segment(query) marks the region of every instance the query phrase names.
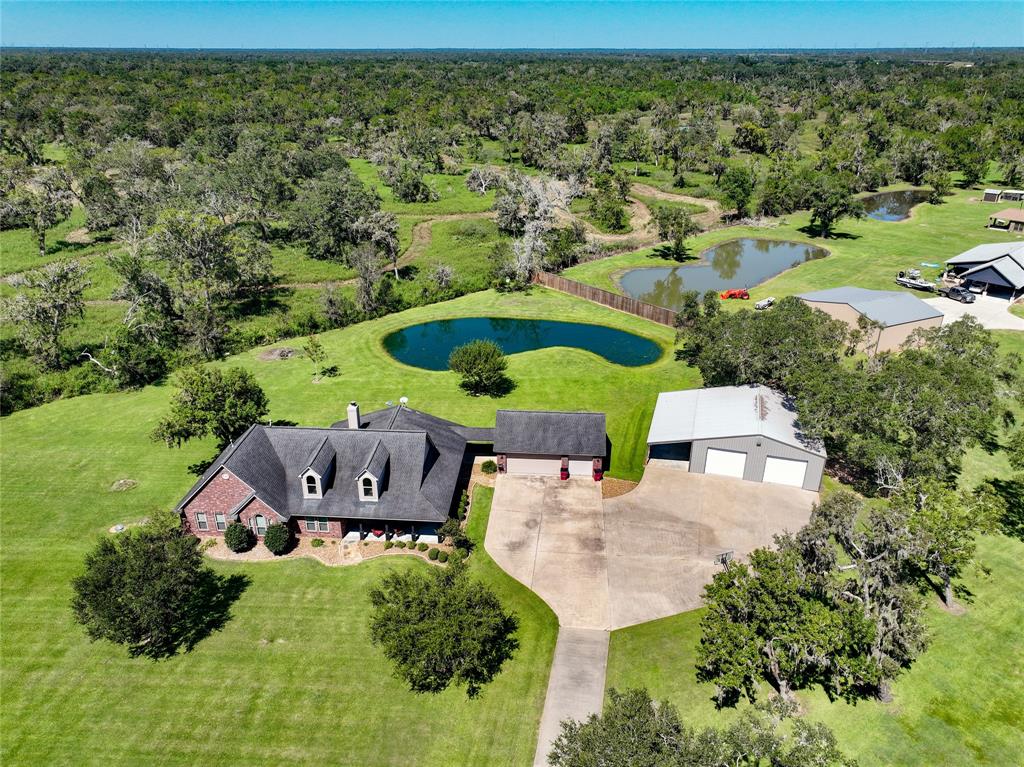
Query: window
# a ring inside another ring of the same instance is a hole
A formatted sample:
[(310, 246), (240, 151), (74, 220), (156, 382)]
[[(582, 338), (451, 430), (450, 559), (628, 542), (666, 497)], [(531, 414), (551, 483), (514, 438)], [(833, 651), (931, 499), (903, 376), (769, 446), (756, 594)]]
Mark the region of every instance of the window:
[(216, 529), (219, 531), (224, 531), (226, 528), (226, 518), (224, 514), (217, 513), (219, 514), (215, 514), (215, 519)]
[(261, 536), (265, 534), (267, 527), (266, 517), (260, 515), (255, 515), (251, 520), (251, 527), (258, 536)]
[(195, 517), (198, 530), (203, 531), (209, 530), (208, 529), (207, 515), (204, 513), (196, 513)]
[(374, 491), (373, 480), (369, 477), (365, 477), (362, 481), (362, 495), (365, 497), (371, 497), (371, 498), (375, 495)]
[(327, 518), (317, 518), (318, 523), (320, 532), (329, 532), (329, 523)]
[(328, 519), (324, 517), (307, 517), (305, 520), (305, 528), (307, 532), (329, 532), (330, 528)]
[(306, 476), (306, 494), (312, 496), (319, 496), (319, 490), (316, 476), (311, 474)]
[(316, 518), (310, 517), (305, 518), (305, 528), (307, 532), (317, 532), (317, 525)]

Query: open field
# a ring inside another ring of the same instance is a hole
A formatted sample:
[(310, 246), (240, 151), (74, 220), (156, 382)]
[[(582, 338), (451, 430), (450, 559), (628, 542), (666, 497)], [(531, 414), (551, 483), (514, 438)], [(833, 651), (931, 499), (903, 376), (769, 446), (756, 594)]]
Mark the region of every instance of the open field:
[[(1024, 240), (1019, 236), (989, 230), (984, 227), (991, 206), (976, 201), (978, 190), (958, 190), (940, 206), (925, 204), (917, 206), (908, 220), (900, 222), (882, 222), (869, 219), (840, 221), (834, 238), (811, 237), (805, 229), (810, 221), (808, 212), (792, 214), (767, 227), (734, 226), (693, 237), (689, 242), (694, 255), (720, 242), (741, 237), (754, 237), (805, 242), (827, 248), (831, 255), (787, 271), (750, 290), (751, 298), (776, 297), (846, 284), (875, 289), (898, 289), (893, 280), (900, 269), (919, 268), (926, 277), (932, 278), (941, 273), (941, 268), (922, 267), (920, 262), (939, 263), (979, 243)], [(564, 276), (620, 293), (616, 277), (630, 268), (680, 265), (656, 255), (652, 248), (578, 265), (565, 271)]]

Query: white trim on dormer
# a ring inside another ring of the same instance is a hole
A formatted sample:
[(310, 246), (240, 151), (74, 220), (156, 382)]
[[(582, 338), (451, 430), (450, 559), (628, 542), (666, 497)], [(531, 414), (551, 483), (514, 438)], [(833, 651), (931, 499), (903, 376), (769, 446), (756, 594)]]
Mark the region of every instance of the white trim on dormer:
[(357, 491), (360, 502), (375, 502), (379, 500), (379, 489), (378, 478), (365, 470), (356, 477), (357, 485)]
[(322, 499), (323, 495), (322, 484), (322, 479), (319, 474), (314, 471), (308, 469), (303, 473), (301, 478), (303, 494), (304, 499)]

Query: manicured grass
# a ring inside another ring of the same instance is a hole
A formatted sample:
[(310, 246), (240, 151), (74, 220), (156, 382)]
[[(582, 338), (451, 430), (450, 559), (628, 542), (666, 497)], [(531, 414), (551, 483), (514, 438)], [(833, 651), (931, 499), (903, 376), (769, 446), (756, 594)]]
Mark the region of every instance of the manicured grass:
[[(1021, 237), (988, 230), (984, 226), (989, 211), (983, 204), (969, 199), (978, 196), (977, 190), (958, 190), (941, 205), (922, 204), (916, 207), (910, 219), (902, 222), (882, 222), (869, 219), (840, 221), (835, 238), (815, 238), (800, 230), (809, 224), (809, 214), (805, 212), (789, 215), (776, 226), (767, 228), (731, 227), (706, 233), (690, 240), (694, 254), (727, 239), (750, 237), (806, 242), (830, 249), (831, 256), (804, 264), (785, 272), (751, 290), (752, 300), (770, 296), (778, 297), (813, 290), (846, 285), (877, 289), (897, 290), (894, 278), (900, 269), (919, 268), (928, 279), (939, 276), (941, 268), (922, 267), (921, 262), (940, 263), (979, 243), (1005, 241), (1021, 241)], [(580, 265), (566, 271), (565, 276), (621, 293), (615, 279), (626, 269), (647, 266), (674, 266), (678, 264), (655, 256), (651, 248)]]
[[(131, 522), (175, 503), (194, 480), (186, 466), (211, 455), (210, 440), (170, 450), (147, 437), (167, 407), (172, 385), (131, 392), (73, 397), (3, 418), (0, 605), (3, 617), (0, 761), (11, 764), (302, 764), (397, 765), (476, 764), (526, 765), (531, 762), (556, 630), (555, 618), (541, 601), (494, 566), (482, 547), (490, 493), (478, 491), (470, 518), (470, 532), (479, 545), (471, 560), (474, 572), (494, 587), (520, 618), (519, 651), (495, 681), (474, 701), (457, 689), (435, 697), (409, 693), (368, 640), (366, 592), (371, 582), (388, 569), (426, 566), (412, 559), (388, 558), (346, 568), (327, 568), (310, 560), (214, 565), (219, 572), (244, 574), (252, 582), (232, 608), (232, 620), (189, 653), (160, 663), (128, 658), (122, 648), (89, 642), (70, 617), (70, 582), (95, 539), (116, 523)], [(380, 346), (383, 335), (409, 323), (449, 316), (526, 316), (597, 322), (640, 333), (670, 347), (673, 331), (560, 294), (539, 289), (506, 297), (488, 292), (320, 335), (332, 363), (342, 374), (313, 386), (309, 361), (302, 357), (266, 363), (254, 351), (227, 361), (253, 370), (271, 400), (271, 419), (326, 425), (342, 417), (345, 402), (356, 398), (367, 412), (407, 394), (415, 407), (469, 424), (491, 424), (497, 407), (584, 408), (607, 411), (614, 447), (612, 474), (638, 478), (643, 457), (643, 430), (659, 390), (697, 385), (698, 375), (666, 356), (645, 368), (621, 368), (580, 350), (552, 349), (512, 356), (509, 371), (518, 388), (505, 399), (473, 398), (461, 392), (453, 373), (421, 371), (395, 363)], [(140, 484), (127, 492), (110, 492), (111, 483), (128, 477)]]
[[(973, 595), (964, 615), (951, 615), (933, 602), (926, 615), (932, 642), (930, 648), (894, 685), (894, 702), (887, 705), (865, 700), (854, 705), (829, 701), (820, 690), (799, 694), (808, 719), (824, 722), (834, 730), (843, 750), (864, 765), (1005, 765), (1017, 763), (1024, 750), (1024, 647), (1018, 638), (1024, 619), (1024, 603), (1018, 598), (1024, 586), (1024, 542), (1002, 536), (983, 537), (977, 559), (989, 572), (973, 567), (962, 581)], [(687, 724), (723, 726), (744, 708), (715, 710), (712, 685), (696, 683), (694, 669), (701, 611), (694, 611), (612, 633), (607, 680), (609, 688), (647, 687), (655, 698), (672, 700)]]

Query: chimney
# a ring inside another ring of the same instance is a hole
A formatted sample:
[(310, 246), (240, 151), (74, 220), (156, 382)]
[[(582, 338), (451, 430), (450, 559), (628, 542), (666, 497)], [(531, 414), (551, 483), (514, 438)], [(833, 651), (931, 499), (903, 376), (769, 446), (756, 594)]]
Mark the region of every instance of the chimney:
[(351, 401), (347, 408), (347, 416), (348, 428), (356, 430), (360, 429), (360, 413), (358, 405), (355, 401)]

